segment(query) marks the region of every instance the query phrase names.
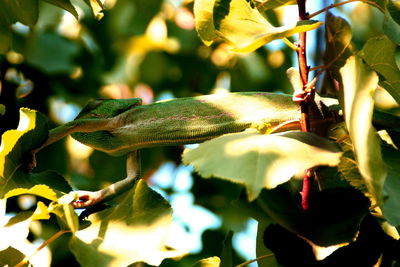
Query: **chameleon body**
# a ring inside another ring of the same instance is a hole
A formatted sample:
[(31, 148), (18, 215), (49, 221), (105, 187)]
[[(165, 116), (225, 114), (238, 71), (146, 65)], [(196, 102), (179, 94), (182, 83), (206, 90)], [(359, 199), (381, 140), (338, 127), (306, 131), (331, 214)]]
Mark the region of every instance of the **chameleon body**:
[(255, 128), (262, 131), (267, 131), (283, 122), (300, 118), (301, 113), (298, 105), (292, 101), (292, 95), (258, 92), (245, 92), (243, 93), (233, 93), (209, 95), (174, 99), (141, 106), (141, 99), (111, 100), (97, 100), (90, 102), (71, 124), (82, 125), (89, 123), (103, 125), (98, 127), (99, 131), (89, 132), (75, 132), (71, 136), (81, 142), (98, 150), (114, 155), (122, 155), (146, 147), (198, 143), (228, 133), (240, 132), (248, 128)]

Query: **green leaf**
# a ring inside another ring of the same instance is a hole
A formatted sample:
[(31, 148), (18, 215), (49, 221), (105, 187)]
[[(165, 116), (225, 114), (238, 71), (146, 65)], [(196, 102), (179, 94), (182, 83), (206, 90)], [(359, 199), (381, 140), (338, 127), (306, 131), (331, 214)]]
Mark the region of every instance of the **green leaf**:
[(70, 247), (81, 266), (126, 266), (132, 263), (142, 261), (152, 265), (159, 265), (164, 258), (177, 256), (182, 254), (168, 247), (164, 243), (170, 225), (172, 220), (172, 212), (168, 203), (160, 195), (149, 188), (144, 180), (139, 180), (136, 184), (125, 196), (115, 208), (100, 212), (97, 219), (92, 219), (93, 216), (89, 217), (92, 221), (92, 225), (86, 229), (76, 232), (70, 242)]
[(274, 255), (270, 249), (265, 246), (264, 241), (264, 233), (266, 228), (270, 225), (271, 225), (271, 222), (265, 223), (267, 222), (259, 222), (258, 225), (257, 233), (256, 246), (256, 254), (257, 258), (264, 257), (266, 257), (258, 261), (257, 262), (258, 266), (261, 267), (279, 267), (279, 266)]
[[(48, 135), (47, 120), (41, 113), (23, 107), (20, 111), (20, 121), (17, 129), (7, 131), (1, 136), (0, 157), (0, 198), (9, 197), (21, 194), (35, 194), (52, 200), (56, 200), (56, 195), (60, 196), (61, 192), (67, 192), (71, 191), (70, 185), (65, 181), (64, 177), (53, 171), (47, 171), (40, 173), (28, 173), (24, 167), (28, 164), (27, 160), (31, 160), (30, 155), (31, 151), (39, 146), (46, 140)], [(15, 191), (7, 192), (14, 189)]]
[(369, 191), (373, 197), (377, 200), (378, 204), (382, 204), (381, 194), (384, 181), (387, 173), (387, 169), (382, 159), (380, 144), (380, 140), (371, 122), (373, 113), (373, 96), (378, 84), (378, 75), (367, 67), (358, 56), (350, 56), (346, 62), (345, 66), (340, 69), (342, 80), (341, 88), (344, 101), (344, 108), (345, 122), (351, 138), (359, 171), (365, 180)]
[(43, 202), (39, 201), (36, 208), (34, 212), (30, 211), (23, 211), (19, 213), (15, 216), (10, 219), (6, 225), (6, 227), (8, 227), (21, 222), (29, 219), (30, 221), (41, 220), (48, 220), (50, 217), (50, 215), (47, 207)]
[(78, 20), (79, 18), (79, 16), (75, 8), (71, 3), (70, 0), (42, 0), (44, 1), (56, 6), (57, 6), (69, 12)]
[[(0, 266), (15, 266), (25, 258), (25, 256), (23, 253), (16, 249), (12, 247), (8, 247), (7, 249), (0, 251)], [(25, 263), (27, 264), (21, 265), (24, 266), (29, 266), (29, 263)]]
[(398, 24), (400, 24), (400, 1), (396, 0), (389, 0), (387, 3), (387, 10), (390, 14), (393, 20)]
[(349, 55), (349, 47), (351, 43), (352, 37), (352, 31), (351, 27), (347, 21), (342, 18), (338, 16), (334, 16), (331, 12), (326, 12), (325, 29), (325, 45), (324, 64), (330, 64), (330, 70), (336, 72), (338, 71), (340, 67), (344, 65), (346, 59)]
[(262, 10), (266, 10), (275, 8), (286, 5), (293, 5), (297, 3), (297, 1), (295, 0), (265, 0), (263, 1), (257, 5), (257, 8)]
[(215, 32), (214, 24), (213, 19), (213, 9), (215, 0), (195, 0), (194, 6), (195, 26), (198, 33), (202, 41), (207, 45), (211, 45), (214, 39), (215, 39), (219, 36)]
[(41, 34), (34, 34), (31, 38), (27, 45), (24, 56), (25, 56), (28, 63), (36, 67), (49, 74), (68, 73), (72, 73), (72, 72), (76, 66), (74, 63), (74, 58), (79, 52), (79, 46), (74, 42), (54, 33), (46, 32)]
[(359, 0), (376, 8), (382, 12), (385, 12), (386, 6), (386, 4), (387, 0)]
[(223, 243), (223, 246), (221, 254), (221, 262), (219, 266), (222, 267), (229, 267), (234, 266), (233, 261), (233, 250), (232, 243), (233, 235), (233, 231), (229, 231), (229, 232), (225, 239)]
[(79, 222), (77, 214), (75, 212), (74, 208), (69, 204), (59, 204), (53, 201), (49, 207), (49, 211), (57, 216), (59, 223), (62, 228), (71, 230), (72, 233), (74, 233), (78, 230), (79, 226)]
[(377, 36), (369, 39), (360, 52), (360, 55), (367, 64), (381, 76), (380, 81), (380, 85), (386, 89), (393, 97), (400, 104), (400, 71), (396, 63), (395, 54), (397, 46), (386, 37), (384, 36)]
[(353, 241), (357, 235), (361, 221), (368, 212), (370, 203), (366, 197), (353, 187), (326, 189), (315, 193), (309, 209), (306, 214), (300, 207), (300, 197), (297, 191), (292, 189), (288, 183), (269, 190), (263, 190), (255, 202), (270, 218), (281, 226), (294, 233), (320, 246), (328, 246)]
[(292, 27), (289, 26), (277, 27), (272, 26), (259, 12), (254, 6), (254, 2), (242, 0), (211, 0), (203, 1), (197, 0), (195, 4), (195, 10), (196, 28), (201, 39), (209, 46), (217, 37), (219, 37), (231, 44), (236, 52), (251, 52), (273, 40), (290, 36), (300, 32), (309, 31), (318, 27), (323, 23), (316, 21), (299, 21), (296, 26)]
[(21, 170), (23, 164), (23, 160), (31, 150), (41, 145), (46, 140), (48, 133), (46, 120), (41, 114), (36, 112), (36, 111), (25, 108), (20, 108), (20, 121), (17, 130), (9, 130), (4, 133), (1, 138), (0, 155), (0, 198), (2, 198), (7, 191), (14, 188), (22, 187), (31, 187), (31, 183), (29, 186), (25, 185), (27, 174)]
[[(4, 54), (9, 50), (11, 43), (12, 34), (10, 29), (6, 26), (0, 24), (0, 54)], [(4, 105), (0, 104), (0, 115), (4, 115), (5, 107)]]
[(255, 199), (263, 187), (273, 188), (282, 183), (286, 182), (293, 176), (300, 173), (313, 166), (324, 165), (334, 166), (338, 164), (341, 154), (337, 146), (329, 141), (312, 133), (292, 132), (278, 134), (264, 135), (252, 130), (249, 130), (244, 132), (232, 134), (228, 134), (202, 143), (198, 148), (191, 150), (185, 149), (183, 156), (183, 162), (186, 164), (192, 164), (202, 177), (208, 178), (214, 176), (246, 185), (250, 201)]
[[(0, 104), (0, 115), (4, 115), (6, 111), (6, 106), (2, 104)], [(1, 41), (1, 36), (0, 38), (0, 43)], [(1, 54), (1, 49), (0, 52)]]
[(251, 52), (273, 40), (291, 36), (297, 33), (308, 31), (318, 28), (323, 23), (316, 21), (299, 21), (295, 27), (290, 26), (274, 27), (259, 13), (257, 9), (252, 7), (250, 3), (244, 0), (216, 0), (214, 5), (213, 16), (215, 30), (217, 35), (229, 43), (234, 46), (234, 50), (238, 52)]
[[(394, 6), (390, 0), (388, 7), (388, 9), (385, 13), (385, 16), (383, 24), (383, 31), (390, 39), (390, 40), (398, 45), (400, 45), (400, 37), (398, 33), (400, 32), (400, 17), (399, 12), (400, 14), (400, 8), (391, 8), (391, 6)], [(396, 19), (391, 16), (396, 16)]]
[(31, 27), (35, 25), (38, 19), (39, 12), (38, 11), (38, 0), (4, 0), (0, 2), (0, 24), (13, 24), (17, 22), (20, 22), (26, 25)]
[(104, 16), (103, 12), (104, 6), (104, 4), (103, 4), (105, 0), (84, 0), (85, 3), (91, 8), (92, 12), (96, 19), (100, 20)]
[(220, 267), (220, 263), (221, 261), (219, 257), (215, 256), (213, 257), (211, 257), (203, 259), (197, 262), (192, 266), (194, 267)]
[(390, 168), (388, 168), (388, 175), (386, 179), (384, 184), (383, 191), (384, 203), (382, 208), (383, 214), (390, 224), (399, 228), (400, 224), (400, 213), (399, 215), (400, 206), (400, 152), (387, 145), (384, 145), (382, 150), (384, 159)]

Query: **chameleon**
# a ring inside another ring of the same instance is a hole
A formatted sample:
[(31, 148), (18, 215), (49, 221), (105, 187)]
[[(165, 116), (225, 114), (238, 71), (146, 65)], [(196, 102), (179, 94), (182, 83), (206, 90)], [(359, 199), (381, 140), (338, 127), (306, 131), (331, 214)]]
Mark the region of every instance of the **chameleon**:
[(111, 196), (127, 190), (139, 176), (138, 150), (149, 147), (198, 143), (229, 133), (241, 132), (249, 128), (254, 128), (264, 133), (300, 129), (299, 121), (301, 114), (299, 105), (293, 102), (291, 95), (262, 92), (241, 92), (180, 98), (143, 105), (140, 98), (124, 99), (103, 99), (90, 101), (74, 120), (51, 130), (47, 141), (43, 146), (47, 145), (71, 134), (73, 138), (84, 144), (114, 156), (128, 154), (128, 177), (107, 188), (94, 192), (78, 191), (77, 196), (78, 201), (74, 203), (74, 207), (87, 207), (103, 201)]

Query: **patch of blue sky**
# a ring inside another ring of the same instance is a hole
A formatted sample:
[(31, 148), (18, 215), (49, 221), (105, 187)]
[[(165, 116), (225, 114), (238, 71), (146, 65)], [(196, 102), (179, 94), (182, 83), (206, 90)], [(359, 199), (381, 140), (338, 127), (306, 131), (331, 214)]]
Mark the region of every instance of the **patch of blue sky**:
[(182, 239), (180, 240), (185, 240), (185, 248), (191, 253), (199, 253), (202, 249), (202, 235), (205, 230), (212, 229), (216, 229), (220, 228), (222, 223), (219, 217), (202, 207), (194, 204), (194, 198), (192, 194), (188, 193), (176, 193), (170, 196), (170, 203), (173, 209), (173, 228), (178, 229), (177, 234), (179, 234)]
[[(251, 260), (256, 258), (256, 238), (257, 234), (258, 222), (257, 221), (253, 219), (249, 219), (247, 222), (246, 228), (242, 231), (235, 234), (234, 233), (233, 240), (233, 246), (236, 251), (245, 259), (247, 260)], [(256, 262), (255, 262), (245, 266), (253, 267), (257, 267), (258, 266)]]

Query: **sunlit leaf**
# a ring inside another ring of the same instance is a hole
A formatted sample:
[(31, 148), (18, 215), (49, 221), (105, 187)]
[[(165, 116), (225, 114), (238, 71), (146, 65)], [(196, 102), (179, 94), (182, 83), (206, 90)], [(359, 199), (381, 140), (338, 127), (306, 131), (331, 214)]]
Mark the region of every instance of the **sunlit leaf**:
[(359, 170), (365, 181), (372, 196), (374, 196), (378, 203), (381, 204), (381, 194), (384, 181), (387, 173), (387, 169), (382, 159), (379, 137), (372, 125), (373, 101), (373, 96), (378, 84), (378, 78), (377, 74), (366, 66), (359, 57), (353, 56), (348, 58), (344, 67), (340, 69), (342, 80), (341, 90), (343, 90), (345, 121), (353, 144), (355, 155)]
[(194, 267), (219, 267), (221, 261), (219, 257), (215, 256), (214, 257), (210, 257), (205, 259), (203, 259), (197, 262), (192, 266)]
[(271, 9), (286, 5), (293, 5), (297, 3), (297, 1), (295, 0), (265, 0), (261, 1), (257, 1), (257, 8), (263, 10)]
[[(9, 247), (4, 250), (0, 251), (0, 266), (15, 266), (25, 258), (25, 256), (23, 253), (16, 249), (12, 247)], [(29, 266), (29, 263), (25, 263), (27, 264), (21, 265), (24, 266)]]
[(35, 185), (35, 186), (29, 189), (23, 188), (19, 188), (8, 191), (5, 195), (4, 198), (8, 198), (24, 194), (31, 194), (39, 196), (53, 201), (57, 199), (55, 192), (52, 189), (45, 185)]
[(74, 233), (78, 230), (79, 224), (78, 217), (73, 207), (69, 203), (65, 204), (64, 203), (60, 204), (56, 202), (52, 202), (49, 207), (49, 212), (53, 213), (57, 216), (59, 220), (59, 224), (60, 224), (62, 228), (72, 230), (70, 231)]
[(103, 14), (104, 4), (105, 0), (84, 0), (84, 1), (91, 9), (96, 19), (100, 20), (105, 15)]
[(2, 238), (0, 240), (0, 250), (3, 250), (10, 246), (17, 248), (24, 244), (29, 233), (29, 227), (31, 223), (31, 217), (29, 217), (24, 220), (22, 220), (17, 223), (13, 224), (9, 226), (0, 225), (0, 234)]
[(318, 27), (323, 23), (316, 21), (300, 21), (294, 26), (274, 27), (263, 17), (255, 7), (253, 2), (242, 0), (211, 0), (203, 1), (197, 0), (195, 4), (195, 10), (196, 28), (202, 40), (209, 46), (217, 37), (222, 38), (233, 46), (235, 51), (240, 52), (249, 52), (253, 51), (267, 43), (273, 40), (290, 36), (300, 32), (309, 31)]
[(35, 210), (36, 211), (24, 211), (20, 212), (9, 220), (7, 224), (4, 226), (9, 227), (13, 225), (27, 220), (31, 221), (40, 220), (48, 220), (50, 217), (50, 215), (47, 207), (43, 202), (39, 201)]
[(186, 164), (192, 164), (199, 173), (206, 178), (213, 176), (229, 180), (233, 182), (244, 184), (247, 189), (250, 200), (255, 199), (263, 187), (273, 188), (282, 183), (286, 182), (293, 176), (300, 173), (313, 166), (324, 165), (334, 166), (338, 164), (341, 154), (337, 146), (327, 140), (312, 133), (292, 132), (279, 134), (264, 135), (252, 130), (240, 133), (228, 134), (202, 143), (198, 148), (191, 150), (185, 150), (182, 161)]
[(210, 45), (213, 41), (215, 39), (218, 37), (215, 31), (213, 19), (213, 9), (215, 0), (195, 0), (194, 6), (195, 24), (196, 29), (201, 39), (206, 45)]
[(240, 52), (251, 52), (273, 40), (290, 36), (300, 32), (309, 31), (317, 28), (323, 23), (316, 21), (299, 21), (294, 27), (290, 26), (274, 27), (259, 13), (257, 9), (253, 8), (250, 3), (244, 0), (216, 0), (214, 5), (213, 16), (214, 25), (217, 35), (234, 46), (234, 50)]
[(8, 193), (7, 197), (23, 194), (36, 194), (54, 201), (56, 194), (60, 194), (60, 192), (70, 192), (71, 187), (61, 175), (53, 171), (47, 171), (40, 173), (30, 173), (26, 171), (26, 166), (29, 162), (31, 150), (41, 145), (48, 136), (47, 121), (44, 116), (37, 112), (23, 107), (20, 111), (20, 121), (17, 129), (6, 131), (2, 136), (0, 150), (0, 198), (4, 197), (9, 190), (17, 189)]
[(140, 180), (125, 196), (116, 208), (100, 212), (98, 219), (88, 218), (93, 220), (91, 226), (83, 230), (76, 232), (70, 243), (70, 247), (81, 266), (126, 266), (132, 263), (142, 261), (152, 265), (159, 265), (164, 258), (177, 256), (181, 253), (167, 247), (164, 243), (172, 218), (172, 212), (168, 203), (157, 193), (150, 189), (144, 181)]
[(395, 56), (397, 45), (390, 41), (387, 37), (383, 36), (376, 37), (370, 38), (364, 46), (360, 53), (360, 55), (367, 64), (374, 70), (383, 77), (380, 81), (380, 85), (386, 89), (399, 104), (400, 102), (400, 72), (399, 68), (396, 63)]
[(71, 3), (70, 0), (42, 0), (59, 7), (69, 12), (78, 20), (79, 18), (78, 14), (75, 8)]
[[(44, 142), (47, 137), (48, 132), (46, 119), (41, 114), (26, 108), (22, 108), (20, 111), (20, 121), (17, 129), (6, 131), (2, 136), (0, 150), (0, 195), (1, 199), (7, 191), (13, 188), (18, 188), (18, 185), (26, 185), (20, 187), (27, 187), (25, 177), (27, 174), (25, 172), (21, 172), (22, 162), (24, 156), (26, 157), (25, 153), (29, 153), (30, 150), (37, 147)], [(21, 180), (14, 178), (19, 175), (21, 176)]]

